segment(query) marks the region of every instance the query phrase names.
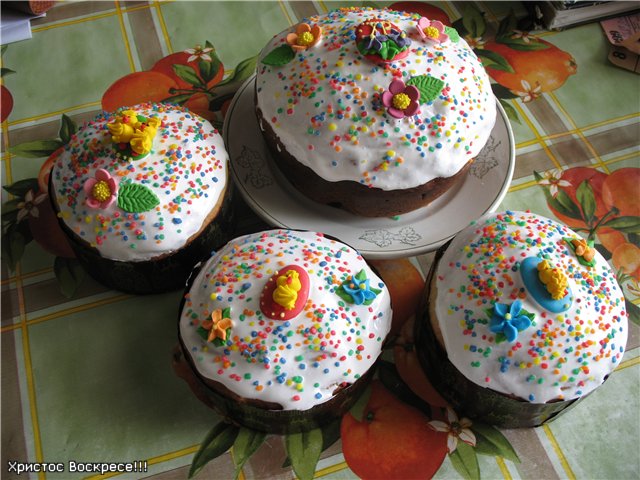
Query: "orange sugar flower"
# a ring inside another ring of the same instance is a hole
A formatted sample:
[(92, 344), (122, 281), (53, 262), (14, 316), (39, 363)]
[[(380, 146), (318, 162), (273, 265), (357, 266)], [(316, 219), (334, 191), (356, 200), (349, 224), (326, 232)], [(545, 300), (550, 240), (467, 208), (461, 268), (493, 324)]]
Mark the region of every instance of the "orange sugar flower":
[(571, 241), (572, 245), (574, 246), (576, 255), (583, 258), (587, 262), (591, 262), (595, 255), (595, 250), (593, 247), (589, 246), (586, 240), (581, 238), (579, 239), (576, 238)]
[[(232, 326), (231, 318), (222, 318), (222, 312), (220, 309), (216, 309), (211, 315), (211, 323), (209, 335), (207, 341), (211, 342), (217, 338), (219, 338), (224, 341), (226, 340), (226, 330)], [(208, 327), (208, 321), (206, 327), (204, 321), (203, 323), (203, 327), (206, 328)]]
[(301, 23), (297, 25), (295, 33), (289, 33), (286, 38), (287, 44), (296, 51), (302, 51), (316, 45), (322, 39), (322, 29), (317, 25), (311, 26), (305, 23)]

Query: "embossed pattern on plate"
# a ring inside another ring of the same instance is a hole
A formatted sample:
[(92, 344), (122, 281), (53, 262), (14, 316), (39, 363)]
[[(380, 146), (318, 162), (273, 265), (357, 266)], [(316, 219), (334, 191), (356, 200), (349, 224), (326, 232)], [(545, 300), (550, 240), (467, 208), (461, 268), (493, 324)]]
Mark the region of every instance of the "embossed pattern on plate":
[(231, 170), (238, 189), (249, 206), (266, 222), (275, 227), (319, 231), (337, 238), (360, 251), (363, 256), (373, 259), (386, 259), (418, 255), (435, 250), (475, 219), (496, 209), (506, 194), (512, 178), (515, 161), (515, 141), (506, 115), (499, 103), (497, 121), (487, 145), (476, 158), (463, 182), (426, 207), (392, 218), (370, 218), (357, 216), (339, 209), (319, 204), (305, 197), (292, 186), (274, 164), (259, 127), (254, 110), (255, 76), (246, 81), (238, 91), (229, 108), (223, 128), (223, 136), (231, 161)]

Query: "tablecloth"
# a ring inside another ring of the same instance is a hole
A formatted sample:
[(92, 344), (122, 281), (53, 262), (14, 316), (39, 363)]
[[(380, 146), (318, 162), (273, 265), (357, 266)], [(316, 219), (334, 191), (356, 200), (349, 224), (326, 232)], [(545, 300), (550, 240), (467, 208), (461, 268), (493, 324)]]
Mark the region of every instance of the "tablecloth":
[[(75, 127), (98, 113), (106, 101), (124, 101), (137, 89), (133, 72), (161, 71), (178, 81), (170, 65), (182, 62), (198, 49), (215, 48), (220, 74), (204, 82), (183, 81), (180, 101), (220, 125), (236, 84), (250, 73), (253, 58), (272, 35), (311, 14), (349, 5), (386, 6), (389, 2), (278, 1), (272, 2), (105, 1), (101, 2), (60, 2), (43, 18), (32, 21), (33, 39), (2, 46), (2, 184), (3, 218), (2, 295), (2, 478), (185, 478), (201, 442), (221, 418), (198, 401), (171, 369), (171, 352), (176, 343), (176, 318), (181, 292), (138, 297), (106, 289), (59, 255), (61, 247), (38, 216), (46, 203), (37, 203), (47, 155), (59, 146)], [(517, 146), (514, 176), (500, 209), (527, 210), (574, 224), (585, 236), (590, 234), (617, 272), (628, 302), (630, 333), (625, 358), (604, 386), (557, 420), (535, 429), (501, 430), (502, 444), (491, 452), (466, 452), (464, 458), (425, 453), (421, 467), (436, 467), (435, 478), (638, 478), (640, 474), (640, 384), (638, 311), (640, 262), (637, 222), (594, 224), (614, 207), (628, 220), (639, 215), (638, 173), (640, 169), (640, 87), (637, 74), (612, 65), (607, 59), (609, 44), (597, 21), (561, 31), (528, 32), (511, 23), (511, 48), (493, 40), (508, 16), (523, 20), (528, 12), (519, 2), (459, 2), (413, 5), (459, 26), (493, 72), (494, 89), (510, 118)], [(269, 435), (237, 472), (239, 478), (293, 478), (297, 472), (284, 464), (288, 454), (283, 436)], [(347, 463), (340, 438), (320, 455), (315, 478), (356, 478), (359, 465)], [(207, 464), (197, 478), (234, 478), (239, 450), (235, 447)], [(267, 226), (238, 198), (239, 233)], [(425, 274), (430, 266), (431, 253), (409, 259)], [(385, 445), (372, 440), (370, 447), (385, 456)], [(98, 470), (108, 464), (123, 465), (101, 475)], [(202, 92), (219, 83), (215, 98)], [(591, 194), (575, 193), (585, 181)], [(413, 439), (407, 438), (406, 450), (412, 450)], [(393, 350), (384, 356), (393, 365)], [(170, 56), (164, 67), (156, 62)], [(505, 59), (512, 70), (500, 67)]]

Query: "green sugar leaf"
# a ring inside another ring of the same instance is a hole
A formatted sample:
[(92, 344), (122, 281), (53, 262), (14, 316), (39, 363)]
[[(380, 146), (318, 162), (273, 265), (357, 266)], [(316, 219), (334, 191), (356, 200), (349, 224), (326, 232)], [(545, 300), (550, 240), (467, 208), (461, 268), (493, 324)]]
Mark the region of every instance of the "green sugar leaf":
[(143, 185), (131, 183), (121, 185), (118, 194), (118, 206), (123, 210), (130, 213), (139, 213), (148, 211), (154, 208), (160, 203), (158, 197), (147, 187)]
[(456, 29), (452, 27), (446, 26), (445, 27), (445, 33), (449, 36), (450, 42), (451, 40), (454, 44), (455, 43), (459, 42), (460, 38), (460, 37)]
[(412, 77), (407, 81), (407, 85), (413, 85), (419, 90), (420, 94), (419, 104), (422, 104), (430, 102), (436, 99), (444, 87), (446, 82), (428, 75), (420, 75), (422, 76)]
[(274, 66), (282, 66), (287, 64), (292, 61), (295, 57), (295, 53), (293, 49), (288, 45), (281, 45), (270, 52), (262, 59), (262, 63), (267, 65)]

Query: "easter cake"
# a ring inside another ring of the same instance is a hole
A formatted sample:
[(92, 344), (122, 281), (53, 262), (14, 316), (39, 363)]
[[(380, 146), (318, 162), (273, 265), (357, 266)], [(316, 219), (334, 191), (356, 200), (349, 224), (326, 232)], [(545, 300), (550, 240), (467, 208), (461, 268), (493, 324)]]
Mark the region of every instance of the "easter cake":
[(627, 340), (628, 324), (624, 298), (613, 271), (591, 244), (564, 225), (533, 213), (508, 211), (485, 215), (462, 231), (438, 252), (430, 273), (416, 323), (416, 348), (423, 368), (436, 389), (465, 415), (508, 428), (537, 426), (551, 419), (600, 386), (622, 360)]
[(104, 112), (80, 128), (56, 158), (50, 178), (50, 196), (64, 232), (68, 235), (77, 257), (88, 272), (108, 287), (132, 293), (153, 293), (183, 288), (193, 266), (231, 238), (231, 184), (228, 178), (228, 157), (221, 137), (208, 121), (179, 106), (145, 103), (108, 113)]
[(373, 372), (372, 366), (380, 354), (383, 343), (390, 329), (392, 315), (389, 291), (383, 282), (354, 249), (319, 233), (285, 230), (270, 230), (243, 236), (231, 241), (201, 266), (190, 280), (180, 311), (179, 324), (179, 345), (174, 360), (175, 369), (200, 399), (233, 422), (257, 430), (281, 434), (309, 430), (339, 418), (358, 397)]
[(488, 140), (496, 120), (496, 103), (487, 74), (474, 52), (453, 28), (417, 15), (401, 12), (354, 7), (341, 9), (310, 17), (273, 37), (259, 55), (256, 79), (255, 106), (259, 124), (274, 161), (288, 181), (303, 194), (317, 202), (342, 208), (358, 215), (370, 217), (394, 216), (426, 205), (462, 181), (471, 164)]

